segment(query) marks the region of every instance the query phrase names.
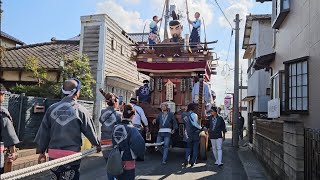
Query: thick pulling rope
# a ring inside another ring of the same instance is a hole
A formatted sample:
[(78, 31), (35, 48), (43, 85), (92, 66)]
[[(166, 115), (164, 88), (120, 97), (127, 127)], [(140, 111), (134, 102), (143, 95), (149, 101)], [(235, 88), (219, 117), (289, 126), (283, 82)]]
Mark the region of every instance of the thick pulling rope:
[[(92, 149), (87, 150), (68, 156), (50, 161), (44, 163), (29, 167), (7, 173), (1, 175), (1, 180), (13, 180), (20, 179), (26, 177), (43, 172), (59, 166), (60, 166), (79, 160), (85, 157), (93, 154), (96, 153), (97, 149), (96, 148), (92, 148)], [(101, 147), (103, 151), (104, 150), (111, 149), (113, 145), (105, 145)]]
[[(14, 180), (23, 178), (40, 173), (44, 172), (57, 167), (76, 161), (88, 156), (96, 153), (97, 149), (95, 148), (91, 148), (93, 149), (85, 150), (83, 151), (72, 155), (57, 159), (40, 164), (29, 167), (14, 171), (10, 172), (0, 175), (0, 179), (3, 180)], [(164, 144), (164, 142), (160, 142), (162, 143), (146, 143), (146, 147), (155, 146), (160, 146)], [(104, 145), (100, 147), (102, 151), (106, 150), (110, 150), (112, 149), (112, 145)]]

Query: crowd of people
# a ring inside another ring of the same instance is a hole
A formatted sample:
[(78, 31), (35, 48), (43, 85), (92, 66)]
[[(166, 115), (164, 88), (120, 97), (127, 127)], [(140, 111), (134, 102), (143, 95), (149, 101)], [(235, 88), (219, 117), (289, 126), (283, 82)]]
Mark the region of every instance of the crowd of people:
[[(98, 119), (101, 124), (101, 138), (97, 138), (97, 133), (90, 114), (87, 109), (76, 101), (80, 96), (81, 82), (77, 79), (71, 79), (65, 81), (62, 87), (62, 92), (66, 95), (61, 101), (52, 105), (47, 109), (35, 139), (38, 146), (36, 151), (39, 155), (39, 163), (71, 155), (81, 151), (82, 139), (82, 133), (86, 136), (93, 146), (97, 147), (97, 152), (101, 151), (101, 145), (111, 145), (118, 148), (120, 152), (122, 161), (122, 169), (121, 174), (114, 174), (107, 172), (108, 179), (135, 179), (135, 174), (136, 160), (144, 161), (145, 151), (145, 141), (142, 135), (142, 131), (149, 131), (147, 118), (143, 110), (138, 104), (137, 98), (131, 98), (130, 103), (126, 104), (119, 102), (118, 96), (112, 93), (105, 93), (104, 96), (106, 100), (107, 107), (101, 111), (101, 117)], [(209, 109), (208, 126), (201, 127), (198, 122), (198, 116), (195, 112), (196, 104), (192, 103), (188, 105), (187, 111), (182, 114), (182, 118), (185, 123), (184, 141), (186, 142), (184, 167), (186, 167), (190, 164), (192, 168), (197, 161), (199, 150), (200, 132), (203, 130), (207, 132), (211, 141), (214, 156), (216, 160), (216, 165), (222, 166), (222, 143), (225, 139), (226, 127), (223, 118), (218, 115), (218, 110), (215, 106)], [(167, 103), (160, 104), (161, 113), (151, 123), (157, 125), (159, 129), (156, 140), (157, 143), (164, 142), (163, 146), (156, 147), (158, 151), (162, 152), (162, 164), (166, 165), (171, 138), (178, 126), (175, 116), (170, 110)], [(5, 108), (1, 107), (1, 141), (5, 143), (0, 148), (8, 147), (11, 151), (10, 156), (6, 158), (12, 161), (15, 160), (15, 145), (19, 143), (12, 124), (12, 119), (9, 113)], [(80, 175), (80, 160), (50, 170), (54, 179), (79, 179)], [(111, 153), (107, 149), (101, 152), (107, 163), (108, 163)], [(2, 103), (5, 92), (1, 91), (0, 98)], [(1, 173), (3, 173), (3, 162), (1, 168)]]

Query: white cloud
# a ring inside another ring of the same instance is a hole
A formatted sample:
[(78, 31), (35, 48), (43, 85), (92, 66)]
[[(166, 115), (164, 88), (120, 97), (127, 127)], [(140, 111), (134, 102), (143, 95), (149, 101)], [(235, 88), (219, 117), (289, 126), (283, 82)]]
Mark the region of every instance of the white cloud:
[(125, 0), (126, 3), (137, 4), (141, 3), (140, 2), (140, 0)]
[[(140, 13), (136, 11), (132, 11), (124, 9), (123, 7), (114, 0), (108, 0), (101, 2), (97, 3), (97, 13), (104, 13), (108, 15), (124, 29), (125, 31), (130, 32), (142, 32), (145, 23), (143, 19), (141, 19)], [(138, 0), (133, 0), (136, 1)]]
[[(235, 19), (235, 15), (239, 13), (240, 19), (242, 19), (241, 23), (243, 24), (246, 16), (249, 12), (250, 9), (253, 8), (254, 4), (252, 1), (253, 0), (229, 0), (229, 2), (230, 6), (225, 9), (224, 11), (228, 19), (232, 25), (233, 27), (234, 25), (233, 20)], [(219, 23), (220, 26), (230, 28), (230, 26), (228, 22), (222, 14), (218, 19)]]

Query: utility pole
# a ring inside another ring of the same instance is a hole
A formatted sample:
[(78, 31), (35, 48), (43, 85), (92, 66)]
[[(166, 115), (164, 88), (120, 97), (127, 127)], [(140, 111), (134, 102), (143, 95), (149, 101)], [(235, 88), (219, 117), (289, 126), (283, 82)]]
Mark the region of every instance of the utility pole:
[(166, 5), (165, 10), (166, 8), (165, 13), (165, 19), (164, 34), (164, 39), (168, 39), (169, 38), (168, 35), (168, 25), (170, 16), (169, 7), (169, 0), (167, 0), (165, 1)]
[(240, 113), (242, 110), (242, 97), (243, 83), (243, 74), (242, 65), (240, 71), (241, 71), (240, 78), (240, 88), (241, 86), (240, 91), (240, 96), (239, 94), (240, 97), (239, 99), (240, 103), (239, 101)]
[(234, 98), (233, 111), (233, 122), (232, 145), (235, 147), (239, 147), (239, 138), (238, 131), (239, 111), (239, 29), (240, 31), (239, 25), (240, 21), (239, 16), (239, 14), (236, 14), (236, 19), (234, 20), (235, 24), (235, 58), (234, 77), (234, 95), (233, 100)]

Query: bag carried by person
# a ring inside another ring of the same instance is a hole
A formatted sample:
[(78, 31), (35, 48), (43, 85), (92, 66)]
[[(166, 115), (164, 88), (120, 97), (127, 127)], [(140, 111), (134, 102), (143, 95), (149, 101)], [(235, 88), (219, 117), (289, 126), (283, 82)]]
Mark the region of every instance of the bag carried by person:
[(112, 175), (116, 176), (121, 174), (123, 173), (123, 169), (122, 158), (118, 145), (115, 145), (113, 149), (111, 151), (108, 158), (107, 165), (107, 172)]

